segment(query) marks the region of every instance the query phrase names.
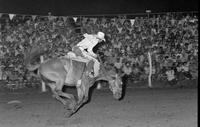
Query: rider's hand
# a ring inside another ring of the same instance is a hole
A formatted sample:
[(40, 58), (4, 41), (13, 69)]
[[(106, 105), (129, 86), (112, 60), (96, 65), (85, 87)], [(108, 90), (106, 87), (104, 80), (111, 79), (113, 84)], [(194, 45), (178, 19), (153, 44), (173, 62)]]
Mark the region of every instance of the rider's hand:
[(95, 58), (98, 56), (94, 53), (92, 52), (91, 52), (90, 51), (90, 55)]
[(93, 49), (88, 49), (88, 53), (91, 54), (89, 55), (95, 58), (98, 56), (91, 50)]
[(92, 54), (92, 56), (96, 58), (98, 56), (96, 54)]

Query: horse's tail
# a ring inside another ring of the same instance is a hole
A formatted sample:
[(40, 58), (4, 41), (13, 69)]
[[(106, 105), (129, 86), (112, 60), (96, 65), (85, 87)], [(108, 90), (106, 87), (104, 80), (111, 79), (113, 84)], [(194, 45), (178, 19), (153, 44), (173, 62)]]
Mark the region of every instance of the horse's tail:
[(33, 71), (39, 68), (40, 66), (40, 64), (34, 65), (28, 64), (30, 65), (26, 65), (26, 67), (29, 71)]
[(36, 64), (37, 65), (32, 65), (31, 63), (46, 52), (48, 50), (43, 47), (35, 46), (34, 46), (30, 48), (25, 51), (24, 58), (24, 62), (26, 67), (29, 71), (33, 71), (39, 68), (40, 67), (40, 63)]

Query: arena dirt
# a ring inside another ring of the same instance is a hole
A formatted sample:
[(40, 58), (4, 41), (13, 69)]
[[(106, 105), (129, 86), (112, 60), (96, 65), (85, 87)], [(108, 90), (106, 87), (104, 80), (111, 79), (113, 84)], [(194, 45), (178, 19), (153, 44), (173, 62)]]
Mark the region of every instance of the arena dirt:
[(131, 88), (126, 90), (126, 93), (124, 97), (121, 101), (114, 100), (112, 93), (108, 90), (94, 90), (92, 96), (91, 101), (85, 105), (75, 114), (71, 118), (66, 118), (65, 115), (66, 110), (63, 108), (62, 104), (57, 101), (53, 99), (50, 92), (45, 93), (41, 93), (35, 90), (27, 92), (28, 91), (0, 93), (0, 127), (197, 127), (197, 89), (135, 89)]

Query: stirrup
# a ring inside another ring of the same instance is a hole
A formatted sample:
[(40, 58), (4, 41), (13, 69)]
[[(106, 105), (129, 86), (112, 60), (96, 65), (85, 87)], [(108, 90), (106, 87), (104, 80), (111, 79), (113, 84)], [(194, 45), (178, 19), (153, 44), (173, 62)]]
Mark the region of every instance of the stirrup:
[(90, 78), (94, 78), (95, 77), (92, 73), (91, 71), (88, 75)]
[(81, 62), (88, 63), (89, 60), (86, 59), (81, 57), (74, 57), (70, 59)]
[(94, 78), (95, 77), (93, 73), (92, 75), (93, 72), (87, 71), (86, 74), (88, 76), (91, 78)]

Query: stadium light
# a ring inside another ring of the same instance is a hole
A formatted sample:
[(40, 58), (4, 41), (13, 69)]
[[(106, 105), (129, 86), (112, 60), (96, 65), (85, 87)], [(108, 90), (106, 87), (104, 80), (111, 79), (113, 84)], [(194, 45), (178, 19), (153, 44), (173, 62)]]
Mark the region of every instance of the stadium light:
[(146, 12), (148, 16), (149, 19), (149, 15), (151, 12), (151, 10), (146, 10)]

